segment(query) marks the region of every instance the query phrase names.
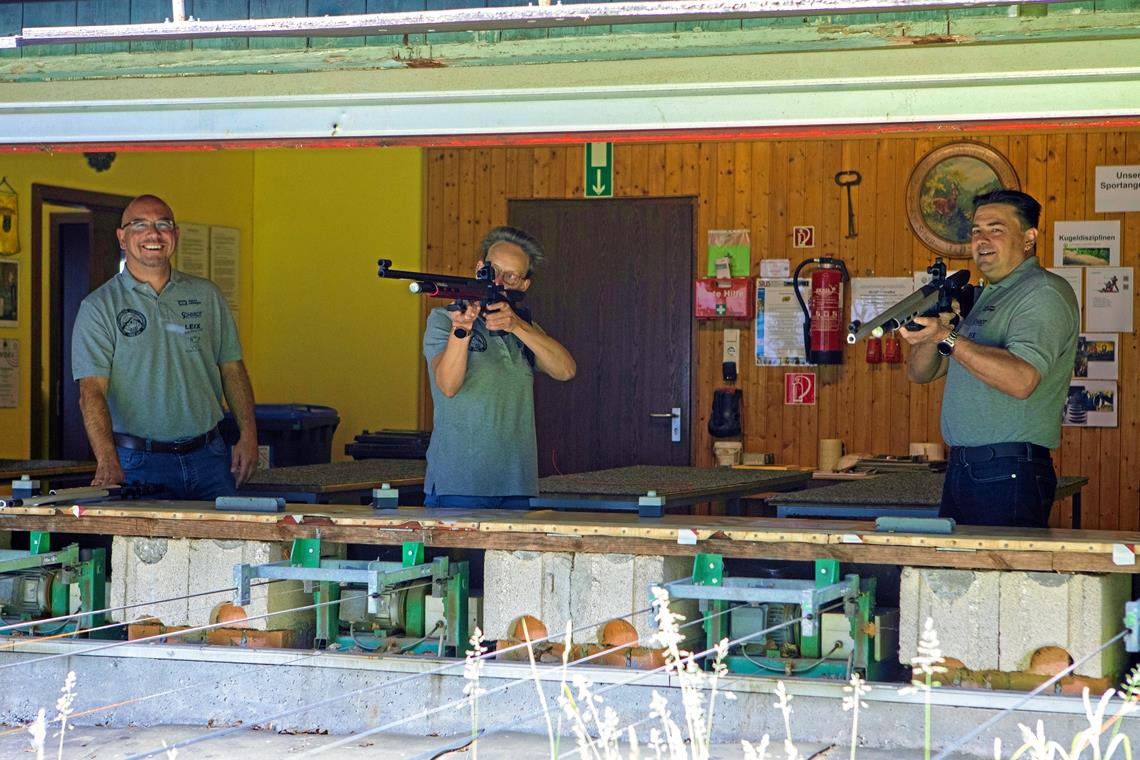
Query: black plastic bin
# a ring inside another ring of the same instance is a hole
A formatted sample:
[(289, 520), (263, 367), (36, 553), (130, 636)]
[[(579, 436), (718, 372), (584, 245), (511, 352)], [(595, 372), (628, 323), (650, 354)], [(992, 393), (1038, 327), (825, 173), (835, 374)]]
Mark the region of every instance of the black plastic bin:
[[(336, 409), (324, 406), (297, 404), (257, 404), (255, 412), (259, 445), (268, 447), (270, 467), (278, 467), (311, 464), (331, 463), (331, 449), (332, 439), (340, 420)], [(239, 432), (236, 422), (231, 412), (227, 412), (218, 426), (224, 438), (231, 446), (238, 440)]]

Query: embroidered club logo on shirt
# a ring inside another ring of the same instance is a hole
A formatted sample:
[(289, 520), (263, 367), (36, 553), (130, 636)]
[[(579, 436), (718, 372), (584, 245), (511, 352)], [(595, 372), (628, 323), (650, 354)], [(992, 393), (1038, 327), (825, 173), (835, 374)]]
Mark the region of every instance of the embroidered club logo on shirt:
[(147, 324), (146, 317), (140, 312), (136, 310), (127, 308), (120, 311), (117, 315), (116, 321), (119, 330), (125, 337), (134, 337), (145, 331)]

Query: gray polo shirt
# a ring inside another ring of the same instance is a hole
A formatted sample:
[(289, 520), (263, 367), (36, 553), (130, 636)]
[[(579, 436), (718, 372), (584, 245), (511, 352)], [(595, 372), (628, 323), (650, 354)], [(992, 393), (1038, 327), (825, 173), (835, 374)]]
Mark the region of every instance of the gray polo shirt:
[(455, 396), (448, 398), (438, 388), (431, 366), (432, 359), (445, 348), (452, 328), (450, 317), (444, 309), (436, 308), (430, 313), (423, 341), (423, 351), (428, 363), (434, 411), (433, 430), (427, 456), (425, 492), (442, 495), (501, 496), (537, 496), (537, 454), (533, 393), (534, 373), (521, 342), (512, 335), (490, 336), (482, 320), (477, 320), (468, 348), (468, 363), (463, 385)]
[(985, 287), (958, 332), (977, 344), (1005, 348), (1035, 368), (1042, 378), (1033, 393), (1023, 401), (994, 389), (973, 375), (955, 360), (950, 360), (942, 408), (941, 427), (944, 440), (951, 446), (976, 446), (1006, 442), (1031, 442), (1051, 449), (1059, 447), (1062, 414), (1073, 369), (1080, 323), (1076, 297), (1067, 281), (1041, 267), (1036, 256), (1026, 260), (999, 282)]
[(224, 298), (212, 281), (175, 271), (160, 295), (124, 270), (85, 298), (78, 311), (71, 345), (74, 380), (92, 376), (109, 377), (108, 399), (114, 431), (164, 441), (194, 437), (212, 429), (222, 417), (223, 386), (218, 365), (242, 359), (236, 327)]

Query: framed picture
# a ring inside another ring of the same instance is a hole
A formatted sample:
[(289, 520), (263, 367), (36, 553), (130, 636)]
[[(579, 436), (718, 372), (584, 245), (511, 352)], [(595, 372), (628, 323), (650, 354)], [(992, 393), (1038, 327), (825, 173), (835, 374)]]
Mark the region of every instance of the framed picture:
[(916, 236), (927, 246), (940, 255), (952, 258), (967, 258), (971, 255), (969, 243), (973, 201), (976, 196), (1001, 188), (1019, 190), (1020, 186), (1015, 170), (1006, 158), (989, 145), (972, 142), (959, 142), (940, 147), (927, 154), (914, 168), (907, 184), (906, 203), (908, 220)]
[(0, 327), (14, 327), (18, 325), (18, 313), (19, 277), (18, 262), (13, 260), (0, 260)]

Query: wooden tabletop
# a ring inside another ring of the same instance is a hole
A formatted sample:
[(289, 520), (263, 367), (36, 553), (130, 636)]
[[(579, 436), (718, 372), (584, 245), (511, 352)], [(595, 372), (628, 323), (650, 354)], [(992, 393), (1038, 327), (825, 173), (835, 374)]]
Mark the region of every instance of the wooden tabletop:
[(96, 469), (96, 462), (65, 460), (32, 460), (0, 459), (0, 479), (17, 479), (26, 474), (33, 479), (42, 477), (47, 478), (59, 475), (94, 473)]
[(248, 482), (242, 486), (242, 492), (285, 491), (316, 493), (330, 493), (371, 489), (386, 483), (394, 487), (420, 485), (425, 481), (426, 461), (417, 459), (367, 459), (361, 460), (272, 468), (255, 471)]
[(859, 521), (676, 515), (647, 519), (632, 513), (581, 513), (546, 510), (429, 510), (418, 508), (378, 511), (355, 505), (289, 505), (284, 513), (219, 512), (205, 502), (141, 501), (85, 506), (11, 508), (0, 511), (0, 529), (78, 532), (134, 536), (288, 541), (294, 538), (319, 537), (329, 541), (365, 544), (397, 544), (413, 540), (436, 546), (517, 550), (668, 555), (689, 555), (704, 551), (734, 557), (806, 560), (831, 557), (841, 561), (970, 569), (1083, 572), (1138, 572), (1133, 547), (1140, 546), (1140, 533), (1049, 529), (1017, 529), (959, 526), (952, 535), (878, 533), (871, 522)]

